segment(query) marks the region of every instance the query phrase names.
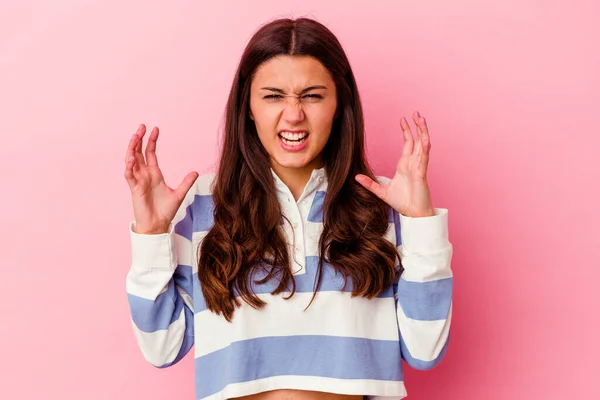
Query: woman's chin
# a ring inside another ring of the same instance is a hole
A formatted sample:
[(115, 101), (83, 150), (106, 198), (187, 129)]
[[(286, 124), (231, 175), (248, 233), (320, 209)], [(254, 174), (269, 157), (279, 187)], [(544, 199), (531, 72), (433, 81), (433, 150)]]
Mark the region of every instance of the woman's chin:
[(305, 168), (313, 161), (305, 156), (293, 155), (287, 155), (283, 156), (275, 157), (275, 161), (281, 168), (297, 169), (301, 169)]

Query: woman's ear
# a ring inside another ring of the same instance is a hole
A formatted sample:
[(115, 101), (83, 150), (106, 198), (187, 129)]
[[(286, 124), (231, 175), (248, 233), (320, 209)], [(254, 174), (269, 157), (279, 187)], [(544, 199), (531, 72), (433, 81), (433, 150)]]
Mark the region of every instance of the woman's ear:
[(249, 110), (248, 114), (250, 119), (253, 121), (254, 121), (254, 117), (251, 110)]

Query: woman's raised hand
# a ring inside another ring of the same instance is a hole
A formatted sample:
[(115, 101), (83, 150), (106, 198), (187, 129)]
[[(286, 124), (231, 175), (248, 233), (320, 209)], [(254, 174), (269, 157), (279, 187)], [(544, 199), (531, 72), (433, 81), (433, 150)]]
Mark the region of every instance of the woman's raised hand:
[(431, 146), (430, 136), (426, 120), (417, 112), (413, 112), (413, 118), (417, 131), (416, 142), (406, 118), (402, 117), (400, 123), (404, 141), (404, 145), (401, 156), (397, 164), (395, 175), (391, 181), (382, 185), (365, 175), (359, 174), (354, 177), (360, 184), (384, 201), (402, 215), (412, 217), (426, 217), (436, 215), (433, 207), (427, 177), (427, 171)]
[(199, 174), (193, 171), (187, 175), (176, 189), (170, 188), (165, 182), (157, 161), (156, 150), (157, 141), (159, 134), (159, 129), (155, 126), (151, 132), (143, 155), (142, 150), (143, 138), (146, 132), (146, 126), (142, 123), (130, 140), (127, 150), (125, 160), (126, 167), (124, 175), (131, 191), (133, 203), (135, 222), (135, 233), (152, 234), (166, 233), (178, 209), (181, 205), (187, 193), (194, 183)]

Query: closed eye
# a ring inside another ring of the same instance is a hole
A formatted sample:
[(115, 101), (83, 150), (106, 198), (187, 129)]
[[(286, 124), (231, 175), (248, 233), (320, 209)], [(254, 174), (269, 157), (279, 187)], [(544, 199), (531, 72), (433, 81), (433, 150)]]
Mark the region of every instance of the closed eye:
[[(305, 94), (307, 95), (303, 95), (302, 98), (313, 99), (323, 99), (323, 96), (319, 94)], [(263, 99), (282, 99), (284, 96), (277, 94), (271, 94), (264, 96)]]
[(272, 99), (283, 98), (283, 96), (282, 95), (274, 94), (269, 94), (271, 95), (267, 95), (262, 98), (267, 99)]

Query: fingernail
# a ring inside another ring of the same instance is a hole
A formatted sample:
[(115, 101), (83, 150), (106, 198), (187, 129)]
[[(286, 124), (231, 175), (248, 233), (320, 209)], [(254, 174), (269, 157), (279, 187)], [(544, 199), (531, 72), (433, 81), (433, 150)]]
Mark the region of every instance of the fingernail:
[(420, 114), (417, 110), (417, 116), (420, 117)]

